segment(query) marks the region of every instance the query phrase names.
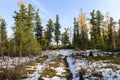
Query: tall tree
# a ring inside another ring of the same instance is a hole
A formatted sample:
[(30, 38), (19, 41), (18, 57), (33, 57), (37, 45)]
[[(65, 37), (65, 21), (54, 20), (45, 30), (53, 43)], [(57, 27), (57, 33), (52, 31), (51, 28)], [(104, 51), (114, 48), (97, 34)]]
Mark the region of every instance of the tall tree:
[(59, 21), (59, 17), (60, 16), (56, 15), (56, 21), (54, 25), (55, 25), (55, 32), (54, 36), (55, 34), (55, 39), (57, 46), (57, 48), (60, 40), (60, 33), (61, 35), (60, 29), (61, 27)]
[(7, 50), (7, 44), (8, 46), (7, 41), (8, 43), (7, 38), (6, 25), (6, 23), (4, 19), (1, 19), (0, 22), (0, 41), (1, 45), (0, 43), (1, 49), (1, 54), (3, 57), (5, 52), (6, 54)]
[(91, 39), (91, 40), (94, 45), (94, 48), (97, 49), (101, 49), (102, 43), (101, 45), (102, 41), (101, 29), (101, 25), (103, 21), (103, 15), (102, 14), (98, 9), (97, 13), (94, 9), (90, 14), (91, 14), (91, 17), (90, 22), (92, 25)]
[(27, 17), (26, 21), (27, 21), (26, 25), (26, 29), (27, 29), (25, 32), (26, 35), (25, 35), (27, 38), (26, 42), (27, 44), (26, 43), (27, 50), (26, 48), (27, 52), (28, 53), (35, 53), (39, 52), (40, 48), (40, 46), (37, 41), (37, 40), (34, 35), (34, 31), (35, 27), (34, 22), (35, 13), (36, 13), (34, 8), (30, 3), (28, 6), (27, 13)]
[(26, 5), (21, 5), (19, 12), (15, 11), (14, 14), (15, 12), (15, 16), (13, 17), (15, 21), (15, 25), (13, 29), (14, 29), (14, 37), (16, 48), (16, 54), (18, 51), (20, 58), (22, 54), (23, 45), (24, 41), (25, 36), (24, 38), (25, 33), (24, 33), (26, 25), (25, 27), (26, 20), (25, 22), (25, 20), (27, 15), (26, 12), (27, 12), (25, 6)]
[(97, 25), (98, 30), (97, 28), (98, 34), (98, 36), (101, 37), (101, 32), (100, 28), (103, 21), (103, 17), (104, 18), (100, 10), (99, 9), (96, 13)]
[(114, 26), (112, 26), (113, 30), (113, 49), (115, 52), (117, 48), (116, 45), (117, 40), (116, 33), (116, 23), (117, 25), (116, 21), (113, 21), (112, 25)]
[(79, 13), (78, 22), (79, 29), (81, 36), (81, 49), (86, 49), (88, 46), (88, 35), (87, 28), (86, 17), (85, 13), (82, 13), (82, 10), (80, 14)]
[(31, 4), (27, 6), (29, 7), (27, 8), (25, 8), (25, 5), (21, 5), (19, 12), (15, 11), (15, 15), (14, 18), (15, 22), (14, 31), (14, 38), (16, 46), (16, 54), (18, 51), (19, 55), (20, 56), (30, 53), (35, 53), (39, 51), (40, 50), (40, 46), (38, 44), (33, 32), (34, 28), (35, 27), (33, 22), (34, 14), (34, 9)]
[(90, 14), (91, 15), (90, 24), (92, 25), (90, 33), (91, 35), (91, 42), (93, 45), (92, 49), (93, 48), (96, 49), (97, 38), (96, 35), (97, 28), (96, 25), (97, 23), (95, 19), (96, 18), (95, 14), (96, 16), (95, 11), (94, 9)]
[(102, 37), (103, 35), (103, 39), (104, 47), (103, 45), (104, 50), (107, 50), (109, 45), (107, 45), (108, 41), (108, 30), (110, 18), (109, 13), (107, 11), (105, 18), (107, 19), (104, 21), (104, 25), (102, 29), (103, 33)]
[(97, 46), (95, 46), (99, 49), (101, 49), (103, 47), (103, 43), (102, 38), (103, 38), (101, 32), (101, 26), (103, 22), (103, 18), (104, 18), (100, 10), (99, 9), (96, 13), (96, 17), (97, 25), (97, 32), (96, 30), (97, 34), (96, 33), (97, 37), (96, 35), (97, 39), (97, 44), (96, 42)]
[(70, 41), (69, 40), (68, 28), (65, 28), (65, 32), (62, 33), (62, 37), (61, 41), (64, 47), (68, 47), (66, 46), (69, 45)]
[(48, 34), (47, 29), (44, 29), (43, 32), (43, 36), (41, 46), (42, 44), (42, 50), (44, 50), (48, 49), (49, 45), (48, 47), (49, 42), (48, 39)]
[(73, 32), (73, 42), (72, 40), (73, 47), (78, 48), (79, 44), (78, 46), (79, 40), (79, 32), (78, 23), (76, 19), (77, 18), (74, 18), (74, 22), (73, 25), (74, 23)]
[(118, 22), (119, 26), (117, 39), (117, 49), (120, 50), (120, 18)]
[(14, 38), (9, 38), (8, 41), (8, 55), (10, 55), (15, 56), (19, 54), (16, 54), (16, 43)]
[(42, 34), (43, 30), (43, 26), (41, 24), (41, 20), (39, 14), (39, 10), (37, 10), (35, 17), (35, 25), (36, 29), (35, 27), (35, 33), (37, 40), (41, 46), (42, 41), (43, 33)]
[(114, 18), (110, 17), (110, 22), (109, 20), (110, 24), (109, 22), (108, 33), (108, 46), (109, 44), (108, 50), (112, 50), (113, 48), (113, 27), (112, 29), (113, 25), (113, 19)]
[(52, 41), (53, 35), (52, 34), (54, 30), (54, 27), (52, 19), (49, 19), (48, 22), (48, 24), (46, 24), (47, 28), (45, 29), (48, 31), (46, 31), (48, 43), (47, 42), (48, 47)]

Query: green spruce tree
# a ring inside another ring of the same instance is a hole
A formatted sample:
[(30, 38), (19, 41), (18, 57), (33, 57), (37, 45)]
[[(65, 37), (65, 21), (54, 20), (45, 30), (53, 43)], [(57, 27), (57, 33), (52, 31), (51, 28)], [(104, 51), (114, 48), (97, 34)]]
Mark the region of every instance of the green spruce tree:
[(74, 23), (73, 32), (73, 39), (72, 44), (74, 48), (78, 48), (79, 44), (78, 46), (79, 40), (79, 34), (78, 23), (76, 19), (77, 18), (74, 18), (74, 22), (73, 25)]
[(97, 46), (96, 45), (97, 49), (100, 49), (104, 46), (102, 45), (103, 43), (102, 39), (103, 41), (102, 37), (103, 39), (101, 32), (101, 27), (103, 20), (103, 16), (100, 10), (99, 9), (96, 13), (96, 17), (97, 25), (97, 29), (96, 33), (98, 34), (96, 34), (97, 40), (97, 44), (96, 42)]
[(7, 48), (8, 44), (6, 43), (8, 43), (7, 38), (6, 25), (6, 23), (4, 19), (1, 19), (0, 22), (0, 44), (1, 42), (0, 47), (1, 51), (0, 49), (1, 55), (2, 56), (4, 57), (4, 54), (7, 53)]
[(70, 42), (69, 39), (69, 37), (68, 34), (69, 36), (68, 32), (68, 28), (65, 28), (65, 32), (62, 33), (62, 37), (61, 41), (64, 47), (64, 48), (68, 46)]
[(34, 53), (36, 53), (40, 51), (40, 47), (35, 37), (33, 31), (34, 33), (34, 28), (35, 28), (33, 20), (34, 18), (34, 11), (35, 11), (31, 4), (27, 6), (29, 7), (27, 8), (25, 8), (25, 5), (21, 5), (20, 9), (17, 13), (17, 11), (15, 11), (14, 21), (15, 19), (14, 33), (14, 37), (16, 48), (16, 53), (19, 53), (20, 58), (23, 54), (24, 55)]
[(95, 11), (94, 9), (90, 14), (91, 16), (90, 23), (92, 26), (90, 33), (91, 34), (91, 38), (90, 41), (91, 39), (91, 44), (92, 44), (94, 45), (90, 48), (96, 49), (96, 48), (97, 44), (96, 46), (97, 40), (97, 35), (96, 37), (97, 31), (96, 33), (97, 29), (97, 23), (95, 19), (96, 19), (96, 18), (95, 14), (96, 16)]
[(35, 25), (36, 29), (35, 27), (35, 33), (37, 40), (41, 46), (42, 43), (43, 31), (43, 26), (40, 24), (42, 24), (41, 21), (39, 14), (39, 10), (37, 10), (35, 17)]
[(56, 21), (54, 25), (55, 27), (55, 34), (54, 32), (55, 37), (55, 41), (57, 45), (57, 48), (60, 41), (60, 33), (61, 35), (60, 29), (61, 27), (59, 21), (59, 17), (60, 16), (56, 15)]
[(46, 35), (48, 43), (47, 44), (48, 48), (49, 47), (52, 41), (53, 36), (54, 26), (52, 19), (49, 19), (48, 22), (48, 24), (46, 24), (47, 28), (45, 29), (47, 30), (46, 33), (48, 35)]
[(112, 29), (113, 25), (113, 19), (114, 18), (110, 17), (110, 22), (109, 20), (110, 23), (108, 29), (108, 39), (107, 43), (109, 43), (106, 45), (110, 45), (108, 47), (108, 49), (110, 52), (113, 48), (113, 27)]
[(20, 58), (22, 55), (22, 51), (24, 50), (22, 50), (24, 45), (22, 44), (25, 44), (24, 37), (25, 39), (24, 35), (26, 34), (24, 33), (26, 26), (25, 27), (26, 23), (25, 25), (26, 21), (25, 20), (27, 15), (26, 12), (27, 12), (25, 6), (26, 5), (21, 5), (19, 12), (15, 11), (14, 14), (15, 12), (15, 16), (13, 17), (15, 21), (15, 25), (13, 29), (14, 29), (14, 38), (16, 49), (16, 53), (19, 53)]
[(120, 50), (120, 18), (118, 22), (119, 26), (117, 39), (117, 49)]

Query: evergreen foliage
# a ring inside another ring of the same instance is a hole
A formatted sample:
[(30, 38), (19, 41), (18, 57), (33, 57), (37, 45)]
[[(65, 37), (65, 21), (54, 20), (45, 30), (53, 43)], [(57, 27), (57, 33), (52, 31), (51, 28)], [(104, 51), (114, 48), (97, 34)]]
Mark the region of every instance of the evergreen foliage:
[(61, 40), (64, 47), (67, 47), (69, 45), (70, 41), (69, 42), (69, 38), (68, 34), (69, 36), (68, 32), (68, 28), (65, 28), (65, 32), (62, 33), (62, 37)]
[(56, 21), (54, 25), (55, 27), (54, 31), (55, 29), (54, 37), (55, 35), (55, 41), (57, 45), (57, 48), (60, 41), (60, 36), (61, 34), (60, 29), (61, 27), (59, 21), (59, 17), (60, 16), (56, 15)]
[(50, 45), (52, 41), (53, 36), (54, 26), (52, 19), (49, 19), (48, 22), (48, 24), (46, 24), (47, 28), (45, 29), (47, 30), (46, 33), (47, 45), (47, 46), (51, 46)]
[(40, 51), (40, 46), (37, 41), (35, 37), (33, 31), (34, 33), (34, 29), (35, 27), (33, 22), (34, 16), (34, 11), (35, 13), (34, 7), (30, 4), (29, 6), (28, 4), (28, 8), (29, 9), (25, 8), (25, 5), (21, 5), (21, 7), (19, 11), (17, 11), (19, 12), (15, 11), (14, 21), (15, 19), (14, 34), (14, 38), (16, 49), (16, 53), (19, 53), (19, 56), (25, 55), (27, 54), (36, 53)]
[[(52, 20), (53, 19), (49, 19), (47, 24), (45, 25), (47, 26), (42, 26), (42, 23), (39, 12), (39, 9), (35, 10), (35, 8), (30, 4), (26, 7), (23, 3), (22, 5), (21, 3), (19, 11), (14, 11), (14, 17), (13, 15), (14, 20), (14, 24), (13, 29), (14, 34), (13, 34), (12, 38), (8, 38), (7, 36), (6, 27), (6, 23), (4, 19), (0, 19), (0, 50), (1, 54), (0, 55), (3, 56), (8, 53), (9, 55), (9, 53), (16, 56), (22, 56), (30, 54), (34, 54), (38, 53), (42, 50), (56, 48), (56, 45), (57, 45), (57, 48), (62, 48), (60, 47), (67, 48), (71, 46), (76, 49), (84, 50), (89, 49), (97, 49), (107, 51), (115, 51), (120, 50), (120, 19), (118, 22), (114, 21), (113, 17), (111, 17), (107, 14), (105, 17), (100, 10), (99, 10), (90, 12), (90, 18), (86, 17), (85, 13), (83, 13), (81, 12), (77, 18), (74, 18), (73, 29), (73, 34), (70, 34), (69, 29), (65, 27), (65, 31), (60, 31), (61, 27), (59, 20), (59, 16), (57, 14), (56, 16), (56, 20), (54, 24)], [(72, 35), (72, 41), (71, 43), (71, 39), (69, 35)], [(52, 41), (54, 40), (56, 44), (55, 46), (54, 42)], [(119, 26), (116, 25), (118, 24)]]
[(8, 50), (7, 52), (8, 46), (7, 42), (8, 44), (7, 36), (6, 27), (6, 23), (4, 19), (1, 19), (0, 22), (0, 52), (1, 54), (0, 55), (3, 56), (4, 56), (4, 54), (8, 52)]
[(39, 44), (41, 45), (42, 44), (43, 32), (43, 26), (41, 24), (41, 20), (39, 15), (39, 11), (38, 9), (35, 15), (35, 35)]

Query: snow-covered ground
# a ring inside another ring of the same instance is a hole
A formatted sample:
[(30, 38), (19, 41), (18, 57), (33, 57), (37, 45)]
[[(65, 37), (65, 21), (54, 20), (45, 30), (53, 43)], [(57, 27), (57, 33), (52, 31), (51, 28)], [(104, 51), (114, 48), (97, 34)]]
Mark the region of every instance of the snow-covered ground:
[(76, 64), (75, 66), (74, 61), (72, 57), (67, 57), (67, 61), (69, 65), (69, 68), (73, 76), (73, 80), (79, 80), (79, 76), (78, 75), (79, 73), (76, 69), (75, 71), (76, 67)]
[[(76, 66), (75, 70), (78, 71), (82, 71), (84, 68), (85, 74), (83, 74), (83, 78), (86, 80), (102, 80), (100, 79), (105, 80), (120, 80), (120, 64), (116, 64), (111, 62), (108, 60), (104, 60), (94, 61), (90, 61), (85, 58), (81, 58), (84, 56), (82, 54), (82, 57), (76, 59), (76, 57), (74, 58), (75, 62), (75, 66)], [(100, 56), (104, 55), (102, 54), (104, 53), (99, 54), (101, 53), (94, 52), (96, 53), (92, 55), (95, 56), (95, 57), (99, 55)]]
[[(86, 80), (120, 80), (120, 64), (118, 64), (114, 63), (109, 60), (98, 60), (90, 61), (85, 57), (88, 57), (90, 55), (90, 51), (92, 50), (82, 51), (75, 51), (71, 49), (65, 49), (61, 50), (53, 50), (41, 51), (43, 52), (39, 55), (35, 57), (20, 57), (22, 58), (16, 57), (6, 57), (6, 60), (0, 60), (0, 68), (13, 68), (18, 65), (23, 63), (24, 62), (29, 62), (30, 60), (34, 60), (36, 62), (35, 65), (30, 65), (26, 66), (26, 71), (33, 70), (33, 73), (28, 73), (27, 71), (27, 78), (20, 80), (41, 80), (38, 78), (42, 78), (44, 80), (68, 80), (67, 76), (72, 76), (70, 80), (80, 80), (82, 74), (82, 77)], [(94, 57), (99, 56), (107, 55), (111, 55), (115, 56), (119, 54), (118, 53), (106, 52), (100, 52), (96, 50), (95, 50), (93, 54)], [(39, 59), (43, 60), (43, 62), (37, 61), (35, 60)], [(68, 65), (68, 66), (66, 65), (67, 63)], [(51, 73), (51, 75), (48, 74)], [(49, 70), (48, 72), (46, 71)]]
[(13, 68), (18, 65), (24, 62), (28, 62), (29, 60), (33, 60), (28, 57), (20, 57), (22, 58), (16, 57), (10, 57), (6, 56), (5, 59), (6, 60), (2, 60), (1, 58), (0, 63), (0, 68)]

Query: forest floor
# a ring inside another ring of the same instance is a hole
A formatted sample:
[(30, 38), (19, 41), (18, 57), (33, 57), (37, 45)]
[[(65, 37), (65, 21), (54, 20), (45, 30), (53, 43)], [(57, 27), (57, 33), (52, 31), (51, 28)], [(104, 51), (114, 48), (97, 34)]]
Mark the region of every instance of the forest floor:
[(6, 57), (6, 59), (4, 60), (0, 59), (0, 80), (8, 79), (9, 80), (13, 80), (17, 78), (21, 80), (120, 80), (120, 53), (116, 52), (103, 52), (95, 50), (77, 51), (70, 49), (64, 49), (62, 50), (50, 50), (42, 51), (40, 55), (28, 57), (20, 57), (22, 58), (16, 57)]

